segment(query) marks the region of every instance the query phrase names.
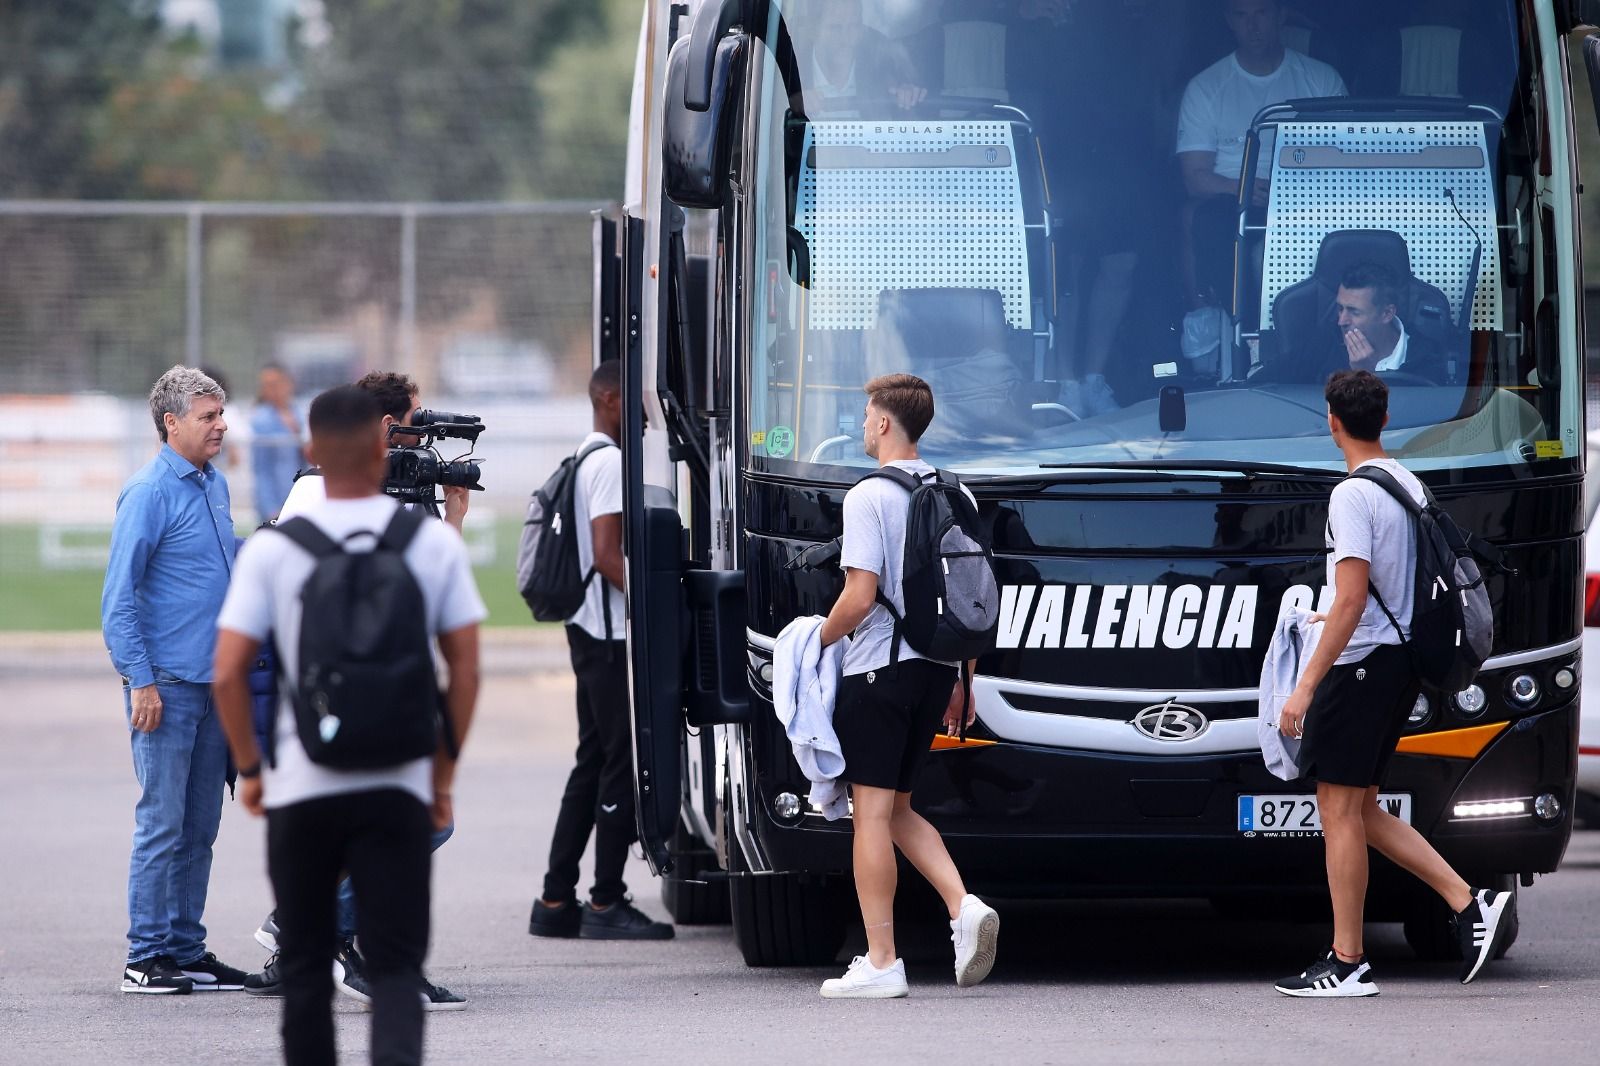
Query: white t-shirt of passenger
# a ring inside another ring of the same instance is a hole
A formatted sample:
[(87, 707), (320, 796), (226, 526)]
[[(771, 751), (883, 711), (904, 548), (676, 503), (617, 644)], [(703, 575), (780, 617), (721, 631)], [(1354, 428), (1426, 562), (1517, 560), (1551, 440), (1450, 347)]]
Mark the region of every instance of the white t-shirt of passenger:
[[(886, 478), (873, 477), (862, 480), (849, 490), (844, 501), (840, 564), (843, 568), (864, 570), (878, 575), (878, 587), (904, 616), (903, 565), (909, 506), (909, 492)], [(891, 660), (894, 618), (881, 603), (876, 603), (858, 626), (845, 653), (841, 672), (848, 677), (887, 667)], [(932, 474), (935, 468), (923, 460), (897, 460), (887, 464), (918, 475)], [(899, 651), (900, 660), (925, 658), (902, 639)]]
[[(587, 575), (594, 564), (594, 552), (592, 522), (595, 518), (621, 513), (623, 509), (621, 453), (613, 439), (595, 430), (580, 445), (579, 451), (594, 443), (606, 443), (614, 446), (598, 449), (586, 458), (578, 469), (574, 505), (580, 573)], [(609, 604), (612, 640), (625, 640), (625, 605), (623, 593), (597, 572), (588, 585), (583, 604), (567, 622), (597, 640), (607, 640), (605, 609)]]
[[(275, 765), (264, 768), (264, 804), (273, 809), (327, 796), (391, 788), (404, 789), (426, 804), (432, 801), (431, 759), (423, 758), (392, 767), (369, 770), (337, 770), (311, 762), (300, 742), (292, 709), (282, 678), (297, 676), (301, 615), (300, 591), (316, 565), (311, 555), (283, 535), (264, 530), (249, 538), (239, 553), (217, 625), (260, 641), (273, 632), (280, 657), (280, 698), (275, 730)], [(464, 543), (454, 529), (441, 521), (424, 521), (404, 555), (423, 592), (428, 633), (433, 638), (482, 621), (488, 614), (475, 585)], [(300, 514), (349, 551), (371, 551), (376, 537), (351, 536), (359, 532), (382, 533), (400, 505), (383, 495), (352, 499), (325, 499)]]
[[(1328, 549), (1327, 582), (1333, 588), (1337, 563), (1350, 557), (1370, 562), (1369, 578), (1409, 639), (1417, 553), (1414, 523), (1409, 513), (1384, 488), (1365, 479), (1350, 477), (1340, 482), (1331, 493), (1326, 540)], [(1347, 645), (1335, 662), (1342, 664), (1359, 661), (1378, 646), (1401, 644), (1402, 638), (1369, 590), (1362, 615)], [(1360, 467), (1376, 466), (1390, 473), (1420, 505), (1426, 498), (1421, 482), (1394, 459), (1387, 457), (1363, 462)]]
[[(1333, 67), (1286, 48), (1283, 60), (1272, 74), (1261, 76), (1247, 72), (1232, 53), (1196, 75), (1186, 87), (1180, 110), (1175, 152), (1215, 152), (1214, 173), (1235, 181), (1241, 174), (1245, 145), (1251, 123), (1261, 108), (1293, 99), (1347, 96), (1345, 83)], [(1272, 137), (1270, 131), (1264, 135), (1258, 172), (1261, 177), (1270, 176)]]

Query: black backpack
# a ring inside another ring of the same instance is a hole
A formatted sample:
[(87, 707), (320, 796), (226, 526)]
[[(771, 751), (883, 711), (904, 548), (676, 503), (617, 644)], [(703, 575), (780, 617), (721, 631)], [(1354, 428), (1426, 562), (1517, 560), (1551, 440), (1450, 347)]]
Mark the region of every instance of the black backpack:
[(1387, 470), (1365, 465), (1348, 475), (1378, 484), (1407, 510), (1413, 521), (1417, 551), (1410, 639), (1369, 579), (1369, 590), (1409, 650), (1419, 679), (1446, 692), (1458, 692), (1472, 683), (1493, 645), (1494, 620), (1478, 557), (1502, 573), (1516, 573), (1502, 565), (1499, 550), (1462, 532), (1451, 517), (1439, 507), (1424, 485), (1425, 502), (1421, 506)]
[(876, 599), (890, 612), (895, 624), (891, 648), (891, 666), (898, 662), (901, 639), (919, 653), (934, 660), (966, 662), (993, 648), (998, 624), (999, 592), (990, 552), (976, 509), (955, 476), (941, 470), (920, 476), (897, 467), (883, 466), (861, 479), (884, 478), (904, 488), (910, 495), (902, 566), (903, 618), (880, 587)]
[(436, 677), (423, 592), (403, 556), (425, 519), (421, 513), (401, 508), (381, 535), (358, 531), (346, 538), (378, 536), (372, 551), (349, 552), (306, 518), (294, 518), (274, 528), (314, 557), (316, 565), (300, 591), (301, 616), (296, 675), (286, 679), (300, 741), (312, 762), (332, 768), (352, 770), (391, 767), (435, 753), (442, 731), (448, 748), (454, 747)]
[[(544, 484), (532, 494), (518, 547), (516, 562), (518, 588), (538, 622), (565, 622), (582, 607), (589, 585), (598, 572), (592, 567), (586, 575), (580, 570), (575, 513), (575, 498), (578, 472), (584, 460), (596, 451), (617, 445), (597, 441), (564, 459)], [(607, 638), (611, 639), (610, 597), (603, 597)]]

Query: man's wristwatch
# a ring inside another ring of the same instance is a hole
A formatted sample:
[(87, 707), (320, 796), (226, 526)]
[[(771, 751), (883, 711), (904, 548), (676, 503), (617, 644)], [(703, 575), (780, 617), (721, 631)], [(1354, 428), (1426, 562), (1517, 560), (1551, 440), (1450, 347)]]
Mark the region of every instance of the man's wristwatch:
[(237, 768), (237, 774), (240, 779), (254, 779), (260, 776), (262, 768), (262, 763), (258, 760), (249, 766)]

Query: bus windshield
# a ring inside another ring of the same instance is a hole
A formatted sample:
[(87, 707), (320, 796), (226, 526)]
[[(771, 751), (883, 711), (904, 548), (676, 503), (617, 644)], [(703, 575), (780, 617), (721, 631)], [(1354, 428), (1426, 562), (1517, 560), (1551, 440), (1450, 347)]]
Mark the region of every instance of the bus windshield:
[(747, 357), (749, 459), (755, 470), (845, 479), (872, 462), (862, 453), (863, 383), (883, 373), (912, 372), (933, 385), (937, 413), (921, 444), (932, 462), (976, 476), (1162, 460), (1339, 466), (1327, 429), (1323, 384), (1339, 368), (1371, 369), (1390, 385), (1389, 451), (1419, 470), (1564, 471), (1582, 446), (1578, 363), (1557, 341), (1553, 219), (1536, 197), (1545, 123), (1532, 35), (1520, 34), (1515, 0), (1214, 0), (773, 0), (750, 71), (751, 130), (745, 172), (749, 295), (740, 326)]

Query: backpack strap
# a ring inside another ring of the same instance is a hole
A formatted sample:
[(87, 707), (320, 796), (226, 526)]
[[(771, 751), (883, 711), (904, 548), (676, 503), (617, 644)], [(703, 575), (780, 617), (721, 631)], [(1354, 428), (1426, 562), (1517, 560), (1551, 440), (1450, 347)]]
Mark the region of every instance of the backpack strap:
[(884, 465), (867, 473), (859, 480), (857, 484), (873, 478), (880, 478), (892, 481), (908, 492), (912, 492), (924, 483), (923, 477), (898, 467)]
[(298, 516), (271, 528), (285, 536), (302, 549), (318, 559), (341, 553), (343, 548), (306, 517)]
[(1346, 478), (1355, 478), (1376, 484), (1402, 505), (1413, 518), (1419, 517), (1425, 506), (1432, 506), (1434, 501), (1431, 493), (1424, 484), (1424, 504), (1419, 505), (1411, 495), (1390, 472), (1379, 467), (1363, 466), (1348, 474)]
[(399, 508), (378, 540), (378, 545), (387, 550), (403, 555), (419, 531), (426, 518), (422, 512), (403, 508)]
[[(604, 587), (606, 582), (594, 566), (584, 578), (585, 590), (597, 576), (601, 576), (602, 590), (602, 608), (608, 651), (608, 658), (613, 655), (614, 634), (613, 621), (609, 605), (609, 598)], [(596, 441), (584, 446), (575, 454), (573, 471), (575, 476), (585, 460), (595, 452), (608, 448), (619, 448), (618, 444), (608, 441)]]

